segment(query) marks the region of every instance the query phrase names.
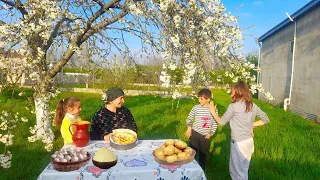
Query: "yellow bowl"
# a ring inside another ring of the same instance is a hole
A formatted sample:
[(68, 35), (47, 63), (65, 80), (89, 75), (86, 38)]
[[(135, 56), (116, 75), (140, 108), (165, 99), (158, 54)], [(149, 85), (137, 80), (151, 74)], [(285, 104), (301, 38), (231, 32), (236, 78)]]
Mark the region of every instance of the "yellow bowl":
[[(137, 134), (133, 130), (127, 129), (115, 129), (111, 135), (110, 138), (110, 146), (115, 149), (120, 150), (127, 150), (133, 148), (137, 145)], [(125, 134), (129, 134), (133, 136), (131, 141), (129, 142), (123, 141), (125, 142), (117, 142), (116, 138), (115, 137), (116, 134), (121, 134), (121, 133)]]

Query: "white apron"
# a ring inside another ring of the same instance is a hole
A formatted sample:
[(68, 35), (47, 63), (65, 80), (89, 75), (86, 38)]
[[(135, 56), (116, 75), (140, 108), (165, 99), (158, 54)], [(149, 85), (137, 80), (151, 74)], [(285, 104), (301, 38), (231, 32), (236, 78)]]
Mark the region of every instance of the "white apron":
[(254, 143), (253, 138), (251, 138), (238, 142), (231, 141), (230, 159), (229, 166), (230, 174), (233, 180), (248, 180), (248, 171), (250, 163), (252, 153), (254, 152)]

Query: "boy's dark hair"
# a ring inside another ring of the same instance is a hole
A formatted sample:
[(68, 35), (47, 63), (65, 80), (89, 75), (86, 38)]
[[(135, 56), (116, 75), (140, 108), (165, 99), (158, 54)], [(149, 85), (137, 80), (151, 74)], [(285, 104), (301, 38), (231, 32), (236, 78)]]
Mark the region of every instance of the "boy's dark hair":
[(205, 97), (203, 98), (208, 99), (212, 97), (212, 94), (210, 90), (208, 89), (201, 89), (198, 93), (198, 97)]

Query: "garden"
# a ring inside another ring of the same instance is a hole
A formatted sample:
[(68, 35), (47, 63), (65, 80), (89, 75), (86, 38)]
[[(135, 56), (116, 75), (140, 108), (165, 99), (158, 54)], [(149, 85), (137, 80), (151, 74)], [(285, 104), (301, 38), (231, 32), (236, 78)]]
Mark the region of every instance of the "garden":
[[(111, 87), (120, 87), (126, 90), (154, 91), (153, 95), (125, 96), (125, 106), (130, 109), (138, 127), (138, 140), (179, 139), (188, 143), (189, 141), (185, 136), (187, 116), (194, 105), (199, 103), (195, 96), (200, 88), (209, 88), (213, 90), (213, 100), (222, 116), (230, 103), (230, 87), (241, 81), (248, 83), (247, 94), (257, 98), (257, 93), (264, 102), (254, 98), (255, 103), (269, 116), (271, 122), (262, 127), (254, 128), (255, 149), (250, 166), (249, 179), (314, 179), (320, 176), (319, 170), (320, 164), (320, 126), (288, 111), (281, 109), (279, 105), (271, 106), (275, 97), (260, 83), (260, 54), (256, 51), (246, 56), (240, 53), (245, 39), (246, 31), (238, 25), (238, 17), (227, 10), (225, 5), (218, 0), (211, 1), (205, 0), (158, 1), (150, 0), (141, 1), (119, 0), (104, 1), (100, 0), (80, 1), (67, 0), (63, 1), (36, 0), (20, 1), (0, 0), (0, 28), (0, 179), (36, 179), (47, 166), (53, 153), (65, 146), (58, 126), (53, 126), (54, 110), (59, 100), (72, 96), (81, 98), (82, 108), (80, 116), (83, 120), (91, 121), (94, 114), (103, 104), (101, 97), (103, 91)], [(200, 173), (210, 179), (230, 179), (229, 168), (230, 126), (219, 127), (217, 131), (211, 138), (210, 149), (205, 172), (194, 162)], [(77, 88), (86, 89), (88, 93), (73, 91)], [(100, 93), (89, 93), (91, 89), (98, 89)]]
[[(319, 170), (320, 148), (320, 126), (312, 122), (306, 120), (297, 115), (287, 112), (280, 108), (276, 108), (261, 102), (258, 100), (253, 100), (269, 117), (271, 122), (264, 126), (260, 127), (254, 129), (255, 141), (255, 151), (252, 158), (249, 173), (249, 179), (313, 179), (320, 176)], [(12, 167), (8, 169), (1, 169), (1, 179), (5, 180), (20, 179), (35, 179), (44, 169), (49, 164), (52, 153), (60, 149), (63, 145), (63, 141), (58, 127), (54, 127), (54, 132), (55, 136), (54, 143), (53, 152), (47, 152), (43, 147), (42, 142), (28, 142), (28, 136), (30, 136), (29, 127), (35, 124), (34, 117), (25, 111), (25, 107), (29, 105), (26, 98), (19, 96), (17, 92), (7, 91), (3, 91), (0, 97), (1, 104), (0, 111), (12, 109), (31, 120), (27, 122), (18, 122), (13, 134), (15, 135), (13, 139), (15, 143), (8, 148), (13, 153), (12, 162)], [(124, 105), (131, 110), (137, 124), (139, 130), (138, 135), (138, 139), (166, 139), (170, 138), (179, 139), (188, 142), (184, 135), (186, 128), (186, 118), (193, 105), (198, 104), (197, 99), (181, 99), (179, 109), (171, 109), (171, 98), (163, 98), (156, 96), (126, 96), (126, 101)], [(219, 127), (218, 130), (211, 140), (210, 152), (207, 161), (207, 170), (205, 172), (207, 179), (230, 179), (228, 164), (229, 163), (230, 141), (230, 130), (229, 126)], [(52, 100), (51, 107), (53, 110), (58, 100), (71, 96), (75, 96), (81, 98), (82, 104), (81, 118), (90, 121), (93, 115), (102, 105), (101, 94), (84, 93), (64, 92)], [(213, 94), (219, 110), (221, 116), (230, 102), (230, 96), (223, 90), (214, 90)], [(26, 93), (32, 94), (30, 89)]]

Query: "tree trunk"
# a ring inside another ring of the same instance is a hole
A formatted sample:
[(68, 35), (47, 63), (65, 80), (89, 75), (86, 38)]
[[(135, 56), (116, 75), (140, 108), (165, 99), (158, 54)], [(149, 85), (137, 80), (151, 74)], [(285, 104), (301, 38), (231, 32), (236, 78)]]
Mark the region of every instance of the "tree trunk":
[[(50, 129), (51, 129), (51, 123), (52, 125), (50, 118), (50, 106), (49, 108), (50, 102), (50, 98), (48, 95), (44, 95), (44, 94), (42, 95), (36, 95), (34, 99), (35, 105), (36, 118), (37, 128), (37, 135), (42, 135)], [(50, 93), (45, 93), (48, 94)]]
[[(52, 86), (53, 79), (49, 76), (44, 75), (44, 76), (39, 77), (38, 81), (35, 87), (33, 88), (35, 89), (34, 96), (35, 109), (36, 117), (36, 134), (39, 138), (40, 137), (44, 135), (46, 136), (49, 134), (46, 134), (52, 132), (51, 126), (52, 122), (50, 118), (50, 100), (51, 96)], [(47, 137), (42, 137), (45, 138)]]
[[(45, 149), (49, 152), (53, 149), (54, 135), (53, 130), (52, 132), (51, 126), (50, 109), (49, 104), (50, 106), (50, 93), (48, 90), (44, 91), (40, 93), (36, 91), (35, 94), (34, 98), (36, 115), (36, 125), (34, 129), (30, 132), (33, 134), (31, 143), (37, 140), (41, 140), (45, 145)], [(46, 86), (49, 87), (51, 86)]]

